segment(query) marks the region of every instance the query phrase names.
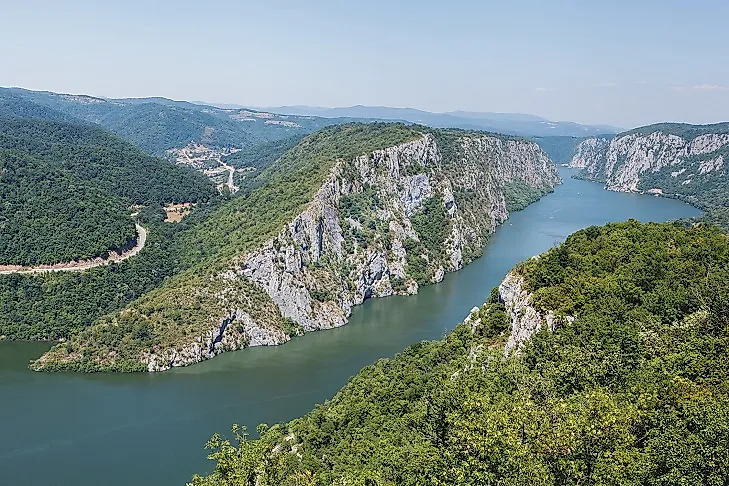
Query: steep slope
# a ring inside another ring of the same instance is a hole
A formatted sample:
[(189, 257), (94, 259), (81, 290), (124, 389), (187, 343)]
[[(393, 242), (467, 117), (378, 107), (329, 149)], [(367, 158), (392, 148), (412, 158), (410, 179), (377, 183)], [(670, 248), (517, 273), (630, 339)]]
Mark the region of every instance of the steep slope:
[(137, 234), (129, 206), (135, 204), (160, 204), (185, 201), (201, 201), (214, 195), (212, 185), (199, 174), (148, 156), (129, 144), (97, 127), (31, 118), (19, 118), (16, 114), (42, 116), (49, 114), (35, 105), (22, 101), (0, 115), (0, 265), (11, 264), (30, 265), (55, 263), (106, 256), (109, 251), (119, 252), (133, 245)]
[(729, 155), (729, 123), (708, 125), (661, 124), (644, 127), (617, 135), (613, 138), (589, 139), (580, 144), (571, 163), (572, 167), (583, 168), (582, 177), (591, 180), (604, 182), (607, 190), (633, 192), (646, 192), (680, 198), (709, 212), (708, 219), (729, 226), (729, 186), (727, 182), (727, 167), (725, 161)]
[(331, 328), (345, 324), (353, 306), (371, 297), (417, 292), (419, 285), (440, 281), (446, 271), (455, 271), (479, 254), (491, 231), (513, 211), (536, 199), (559, 183), (559, 176), (546, 155), (533, 142), (477, 132), (437, 130), (393, 124), (349, 125), (329, 128), (303, 140), (252, 180), (248, 195), (233, 200), (185, 236), (186, 258), (206, 262), (173, 279), (118, 314), (109, 316), (68, 342), (57, 346), (34, 364), (37, 369), (86, 369), (163, 370), (208, 359), (221, 352), (253, 345), (279, 344), (302, 332)]
[(216, 435), (207, 443), (216, 466), (211, 476), (193, 478), (193, 486), (224, 484), (330, 485), (337, 484), (419, 485), (424, 484), (619, 484), (642, 485), (683, 484), (724, 484), (729, 474), (729, 372), (726, 364), (729, 341), (729, 239), (714, 228), (629, 222), (585, 229), (570, 236), (564, 244), (515, 268), (483, 307), (473, 309), (467, 319), (442, 341), (415, 344), (393, 359), (384, 359), (362, 370), (332, 399), (301, 418), (285, 424), (258, 427), (261, 440), (248, 440), (246, 430), (235, 427), (232, 443)]

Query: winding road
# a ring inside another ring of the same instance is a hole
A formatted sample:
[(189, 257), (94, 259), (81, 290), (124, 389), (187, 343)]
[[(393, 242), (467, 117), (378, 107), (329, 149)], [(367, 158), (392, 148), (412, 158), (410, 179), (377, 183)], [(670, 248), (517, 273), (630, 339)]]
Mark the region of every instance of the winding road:
[(147, 230), (136, 222), (137, 241), (135, 246), (129, 250), (119, 254), (110, 252), (110, 256), (104, 259), (100, 258), (89, 260), (77, 261), (47, 265), (31, 266), (9, 265), (0, 265), (0, 275), (15, 274), (29, 274), (49, 272), (78, 272), (123, 261), (136, 255), (143, 249), (146, 243), (147, 234)]
[(222, 167), (229, 171), (229, 175), (226, 184), (232, 194), (236, 193), (239, 189), (239, 187), (235, 186), (233, 180), (235, 169), (234, 167), (223, 162), (221, 157), (219, 156), (218, 161)]

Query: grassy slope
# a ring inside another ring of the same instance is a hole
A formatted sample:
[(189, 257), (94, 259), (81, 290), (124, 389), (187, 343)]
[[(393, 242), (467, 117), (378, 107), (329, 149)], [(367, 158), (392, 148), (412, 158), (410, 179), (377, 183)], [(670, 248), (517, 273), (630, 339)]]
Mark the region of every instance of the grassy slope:
[(416, 344), (392, 360), (386, 359), (364, 369), (330, 401), (288, 424), (259, 428), (263, 439), (251, 442), (239, 428), (232, 443), (215, 436), (208, 445), (217, 464), (212, 476), (193, 479), (196, 486), (219, 484), (333, 485), (500, 484), (722, 484), (729, 475), (729, 360), (729, 244), (727, 238), (713, 227), (686, 228), (669, 224), (645, 224), (632, 221), (582, 230), (537, 260), (531, 260), (518, 268), (536, 294), (536, 305), (576, 316), (577, 321), (553, 333), (539, 332), (519, 355), (502, 358), (508, 323), (502, 305), (492, 300), (471, 317), (481, 319), (473, 333), (468, 323), (460, 325), (442, 341)]

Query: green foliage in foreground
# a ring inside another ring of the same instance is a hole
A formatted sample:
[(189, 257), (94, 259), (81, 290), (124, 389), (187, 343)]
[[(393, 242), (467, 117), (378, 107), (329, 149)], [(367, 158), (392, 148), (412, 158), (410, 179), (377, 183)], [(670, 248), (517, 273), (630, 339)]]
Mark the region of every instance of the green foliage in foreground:
[(216, 467), (209, 477), (194, 477), (192, 485), (347, 485), (619, 484), (623, 485), (726, 484), (729, 468), (729, 240), (715, 228), (629, 222), (578, 231), (561, 246), (517, 268), (536, 295), (536, 304), (576, 316), (576, 321), (555, 331), (537, 333), (520, 354), (502, 355), (508, 321), (502, 305), (493, 299), (441, 341), (417, 343), (393, 359), (383, 359), (361, 371), (332, 399), (301, 418), (269, 428), (259, 426), (260, 440), (249, 440), (244, 429), (236, 428), (233, 443), (215, 435), (208, 445)]

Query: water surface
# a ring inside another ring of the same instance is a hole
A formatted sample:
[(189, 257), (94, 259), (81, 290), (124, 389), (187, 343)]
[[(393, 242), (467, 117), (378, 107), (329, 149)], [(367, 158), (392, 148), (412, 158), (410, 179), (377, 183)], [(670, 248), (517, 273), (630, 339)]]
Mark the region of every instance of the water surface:
[(195, 472), (203, 473), (211, 467), (202, 446), (214, 431), (227, 432), (233, 422), (250, 426), (286, 421), (303, 414), (333, 395), (356, 371), (382, 357), (389, 357), (421, 339), (439, 339), (465, 317), (471, 308), (484, 302), (490, 291), (515, 263), (546, 250), (579, 228), (632, 218), (644, 221), (659, 221), (700, 215), (699, 211), (676, 200), (604, 191), (599, 184), (570, 179), (571, 169), (559, 168), (566, 182), (545, 198), (515, 214), (497, 230), (484, 251), (484, 256), (460, 271), (447, 275), (442, 283), (422, 289), (418, 295), (371, 300), (355, 308), (349, 324), (343, 328), (308, 334), (279, 347), (255, 348), (222, 355), (204, 363), (159, 374), (49, 374), (28, 372), (26, 363), (46, 350), (49, 344), (0, 342), (0, 485), (183, 485)]

